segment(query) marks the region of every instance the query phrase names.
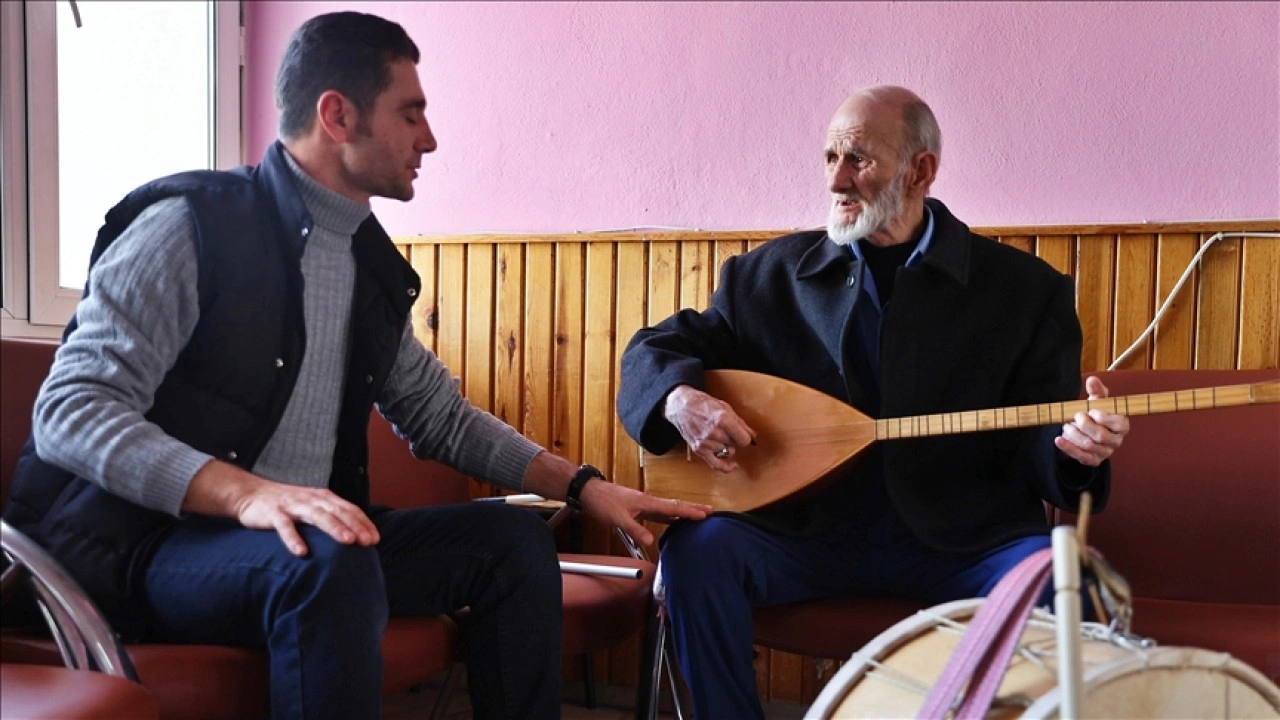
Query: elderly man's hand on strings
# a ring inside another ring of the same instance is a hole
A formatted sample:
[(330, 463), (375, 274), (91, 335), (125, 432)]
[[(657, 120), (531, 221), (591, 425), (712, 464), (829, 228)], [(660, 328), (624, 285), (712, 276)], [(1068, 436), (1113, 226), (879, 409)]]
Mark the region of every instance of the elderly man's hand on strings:
[[(1077, 413), (1072, 421), (1064, 424), (1062, 434), (1054, 440), (1056, 447), (1068, 456), (1089, 467), (1096, 467), (1109, 458), (1122, 443), (1124, 435), (1130, 430), (1128, 417), (1094, 408), (1087, 413)], [(1089, 400), (1108, 398), (1108, 390), (1103, 382), (1095, 376), (1089, 376), (1085, 382)]]
[(756, 434), (734, 410), (729, 404), (688, 385), (679, 385), (667, 395), (663, 411), (665, 418), (674, 425), (692, 452), (700, 457), (712, 468), (721, 472), (729, 472), (739, 468), (734, 456), (738, 447), (754, 443)]

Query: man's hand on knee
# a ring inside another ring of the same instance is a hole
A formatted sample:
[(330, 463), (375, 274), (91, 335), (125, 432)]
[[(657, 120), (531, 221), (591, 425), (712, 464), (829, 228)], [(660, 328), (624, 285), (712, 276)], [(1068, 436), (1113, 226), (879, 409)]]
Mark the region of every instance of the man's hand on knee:
[(183, 511), (213, 516), (234, 517), (245, 527), (257, 529), (275, 529), (290, 552), (299, 557), (307, 555), (308, 549), (296, 527), (297, 521), (313, 525), (343, 544), (375, 545), (380, 539), (379, 532), (363, 510), (327, 489), (287, 485), (262, 478), (230, 464), (215, 460), (206, 464), (192, 479), (182, 505)]

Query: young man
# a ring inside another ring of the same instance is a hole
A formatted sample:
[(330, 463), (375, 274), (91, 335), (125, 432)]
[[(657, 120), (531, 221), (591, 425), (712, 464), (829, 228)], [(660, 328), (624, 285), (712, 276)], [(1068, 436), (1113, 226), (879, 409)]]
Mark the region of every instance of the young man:
[[(648, 449), (661, 454), (682, 438), (712, 469), (733, 471), (736, 448), (751, 442), (755, 432), (725, 403), (702, 392), (703, 369), (738, 368), (780, 376), (825, 392), (879, 418), (1076, 399), (1079, 388), (1081, 337), (1070, 280), (1034, 257), (973, 234), (938, 200), (927, 198), (940, 158), (940, 133), (929, 106), (904, 88), (875, 87), (854, 94), (841, 105), (830, 124), (824, 155), (831, 206), (828, 230), (788, 235), (726, 262), (710, 309), (684, 310), (635, 336), (624, 353), (617, 411), (629, 433)], [(1103, 463), (1119, 445), (1129, 423), (1121, 416), (1094, 411), (1063, 426), (903, 441), (872, 446), (853, 469), (816, 496), (745, 515), (720, 514), (704, 522), (677, 524), (663, 537), (662, 567), (676, 647), (699, 718), (761, 718), (752, 664), (751, 608), (830, 596), (897, 596), (931, 602), (985, 595), (1007, 570), (1049, 541), (1042, 501), (1073, 509), (1083, 491), (1091, 491), (1099, 510), (1106, 500), (1110, 474)], [(1090, 377), (1090, 396), (1106, 396), (1102, 382)]]
[(559, 714), (561, 582), (552, 535), (536, 515), (496, 503), (394, 510), (369, 507), (366, 426), (373, 405), (393, 423), (418, 457), (433, 458), (497, 485), (566, 500), (645, 543), (653, 539), (636, 519), (703, 518), (706, 509), (663, 501), (604, 481), (598, 472), (549, 453), (463, 399), (448, 371), (413, 335), (409, 314), (420, 284), (369, 210), (373, 195), (409, 201), (422, 156), (436, 149), (417, 72), (418, 49), (399, 25), (374, 16), (348, 12), (313, 17), (294, 33), (276, 75), (281, 135), (257, 168), (180, 174), (141, 186), (110, 211), (96, 242), (87, 288), (36, 404), (33, 435), (19, 466), (6, 516), (63, 561), (126, 637), (162, 641), (266, 646), (271, 659), (271, 713), (274, 718), (377, 718), (380, 710), (381, 637), (388, 616), (428, 616), (469, 608), (463, 619), (472, 699), (476, 717), (553, 718)]

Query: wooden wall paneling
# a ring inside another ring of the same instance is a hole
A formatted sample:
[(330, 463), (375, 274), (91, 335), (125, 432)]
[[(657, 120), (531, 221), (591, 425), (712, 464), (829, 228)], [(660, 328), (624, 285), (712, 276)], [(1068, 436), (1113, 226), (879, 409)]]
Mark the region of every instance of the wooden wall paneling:
[(999, 242), (1021, 250), (1030, 254), (1035, 254), (1036, 241), (1034, 236), (1024, 235), (1010, 235), (1006, 236), (1001, 236), (996, 238)]
[(1237, 366), (1245, 368), (1280, 367), (1280, 238), (1268, 237), (1254, 237), (1243, 239), (1243, 264)]
[(651, 326), (667, 318), (678, 309), (680, 283), (678, 282), (679, 244), (674, 242), (654, 242), (649, 245), (648, 287), (646, 324)]
[(1170, 303), (1149, 341), (1152, 345), (1152, 367), (1158, 369), (1189, 369), (1193, 367), (1193, 351), (1195, 344), (1195, 304), (1200, 271), (1196, 268), (1176, 297), (1169, 301), (1170, 294), (1197, 251), (1198, 241), (1195, 233), (1162, 233), (1157, 240), (1156, 312), (1166, 301)]
[(583, 245), (577, 242), (557, 243), (556, 251), (554, 327), (553, 386), (553, 438), (551, 450), (567, 458), (574, 459), (582, 457), (581, 435), (582, 425), (582, 362), (584, 281), (583, 264)]
[[(1241, 238), (1226, 238), (1215, 243), (1202, 257), (1196, 319), (1195, 369), (1227, 369), (1235, 367), (1240, 282)], [(1209, 239), (1207, 233), (1200, 236), (1201, 246)]]
[(468, 245), (466, 269), (466, 334), (465, 369), (462, 386), (464, 393), (474, 405), (492, 411), (492, 372), (495, 292), (494, 288), (495, 264), (495, 245), (488, 243)]
[(770, 701), (791, 701), (798, 702), (802, 700), (802, 675), (804, 668), (802, 656), (778, 650), (770, 650), (770, 680), (768, 696)]
[(1036, 255), (1047, 262), (1061, 273), (1074, 277), (1075, 271), (1073, 263), (1075, 238), (1069, 235), (1041, 235), (1036, 238)]
[(772, 650), (759, 646), (753, 646), (754, 655), (753, 664), (758, 695), (762, 702), (769, 702), (771, 698), (772, 656)]
[[(609, 467), (612, 453), (612, 424), (606, 421), (613, 415), (613, 358), (614, 278), (615, 274), (614, 243), (602, 240), (586, 243), (583, 359), (582, 364), (582, 452), (580, 458), (569, 456), (571, 460), (591, 463), (604, 468)], [(588, 522), (582, 521), (584, 551), (593, 553), (606, 552), (610, 544), (611, 529), (595, 522)], [(611, 653), (595, 653), (592, 659), (595, 677), (609, 678)]]
[(803, 703), (811, 703), (830, 679), (835, 665), (834, 661), (825, 659), (821, 660), (806, 656), (802, 656), (801, 685), (800, 692)]
[[(616, 257), (613, 354), (611, 368), (614, 392), (610, 397), (608, 415), (613, 422), (607, 423), (613, 435), (613, 452), (611, 466), (601, 468), (609, 473), (613, 482), (630, 488), (640, 488), (641, 482), (638, 460), (638, 446), (626, 433), (617, 417), (613, 403), (620, 380), (620, 358), (629, 340), (645, 323), (645, 277), (646, 249), (643, 243), (628, 242), (616, 244)], [(632, 686), (638, 677), (643, 633), (639, 633), (614, 648), (608, 654), (610, 663), (608, 681), (612, 685)], [(624, 556), (626, 552), (615, 539), (611, 539), (610, 554)], [(648, 557), (656, 558), (656, 550)]]
[[(1120, 236), (1117, 241), (1116, 270), (1112, 295), (1114, 299), (1114, 320), (1112, 332), (1112, 350), (1107, 367), (1126, 351), (1147, 327), (1155, 313), (1154, 294), (1156, 270), (1155, 258), (1156, 236), (1152, 234), (1137, 234), (1129, 236)], [(1118, 369), (1145, 369), (1151, 366), (1150, 342), (1143, 342)]]
[[(612, 424), (607, 420), (614, 416), (613, 358), (613, 336), (615, 275), (614, 242), (589, 242), (586, 246), (583, 365), (583, 451), (580, 460), (605, 468), (610, 467), (612, 454)], [(605, 552), (611, 544), (609, 535), (611, 530), (596, 523), (587, 523), (584, 544), (588, 552)]]
[[(620, 370), (622, 354), (635, 333), (646, 325), (646, 279), (647, 247), (642, 243), (618, 243), (616, 252), (615, 327), (613, 353), (614, 401), (621, 383)], [(639, 447), (626, 432), (617, 416), (616, 405), (611, 405), (609, 414), (614, 440), (612, 463), (607, 470), (614, 482), (632, 488), (641, 489), (643, 484), (638, 463)], [(614, 552), (623, 551), (619, 544), (611, 546)]]
[[(617, 248), (617, 300), (614, 310), (613, 365), (614, 381), (614, 401), (621, 383), (622, 353), (636, 333), (648, 323), (648, 292), (646, 284), (648, 256), (644, 242), (619, 242)], [(640, 447), (623, 428), (615, 406), (609, 407), (609, 415), (613, 420), (613, 481), (627, 487), (639, 489), (645, 486), (640, 474)]]
[(414, 307), (413, 325), (415, 335), (427, 349), (435, 353), (437, 340), (439, 296), (437, 269), (438, 246), (431, 244), (416, 244), (408, 247), (409, 251), (408, 258), (411, 265), (420, 278), (421, 290), (418, 301)]
[(465, 306), (466, 264), (466, 245), (448, 245), (440, 247), (439, 274), (439, 296), (437, 340), (437, 354), (455, 376), (461, 376), (465, 370), (466, 310)]
[(524, 435), (545, 448), (552, 448), (553, 380), (555, 333), (552, 322), (556, 287), (554, 249), (552, 243), (541, 242), (524, 245), (524, 330), (523, 397), (522, 410)]
[(524, 257), (525, 245), (505, 244), (496, 246), (494, 332), (492, 337), (493, 397), (493, 415), (523, 432), (524, 413), (522, 409), (525, 353), (523, 343), (524, 339), (525, 295)]
[[(495, 246), (490, 243), (478, 243), (466, 247), (466, 282), (464, 298), (465, 313), (464, 352), (460, 374), (462, 391), (470, 403), (492, 413), (493, 359)], [(489, 484), (471, 479), (471, 493), (473, 497), (484, 496), (496, 491)]]
[[(584, 245), (580, 242), (556, 243), (554, 276), (555, 298), (553, 329), (554, 337), (552, 375), (553, 412), (552, 417), (552, 441), (548, 449), (577, 463), (583, 455), (582, 442), (583, 418), (582, 411), (584, 315)], [(571, 679), (582, 678), (580, 661), (566, 657), (564, 664), (565, 676)]]
[[(440, 247), (439, 303), (437, 312), (438, 324), (436, 343), (438, 356), (453, 375), (461, 380), (464, 394), (466, 393), (466, 379), (468, 374), (466, 364), (467, 335), (470, 329), (467, 321), (468, 311), (466, 306), (468, 269), (467, 265), (468, 247), (461, 246), (444, 246)], [(472, 478), (469, 483), (472, 496), (486, 495), (488, 491), (486, 487)]]
[(1111, 346), (1115, 256), (1115, 236), (1088, 236), (1078, 238), (1076, 244), (1076, 306), (1083, 334), (1082, 371), (1089, 372), (1104, 370), (1114, 357)]
[(712, 293), (719, 286), (721, 270), (725, 261), (729, 258), (744, 253), (746, 249), (744, 241), (736, 240), (716, 241), (713, 245), (712, 272)]
[[(677, 310), (679, 284), (677, 274), (679, 255), (678, 243), (665, 241), (648, 243), (647, 302), (645, 326), (651, 326), (670, 316)], [(663, 530), (664, 525), (647, 521), (646, 525), (656, 536)], [(657, 549), (656, 545), (647, 547), (647, 551), (656, 556)]]
[(680, 255), (680, 279), (679, 300), (680, 308), (704, 309), (709, 305), (713, 274), (711, 251), (711, 243), (702, 241), (692, 241), (681, 244)]

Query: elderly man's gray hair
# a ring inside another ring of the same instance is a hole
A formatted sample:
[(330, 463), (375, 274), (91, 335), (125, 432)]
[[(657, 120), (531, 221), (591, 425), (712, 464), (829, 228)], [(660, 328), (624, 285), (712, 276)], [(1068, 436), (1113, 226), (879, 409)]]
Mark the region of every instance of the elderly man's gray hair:
[(935, 117), (930, 108), (924, 101), (919, 99), (906, 103), (903, 107), (904, 131), (904, 141), (902, 151), (903, 162), (907, 161), (918, 152), (928, 151), (940, 157), (941, 151), (941, 133)]

